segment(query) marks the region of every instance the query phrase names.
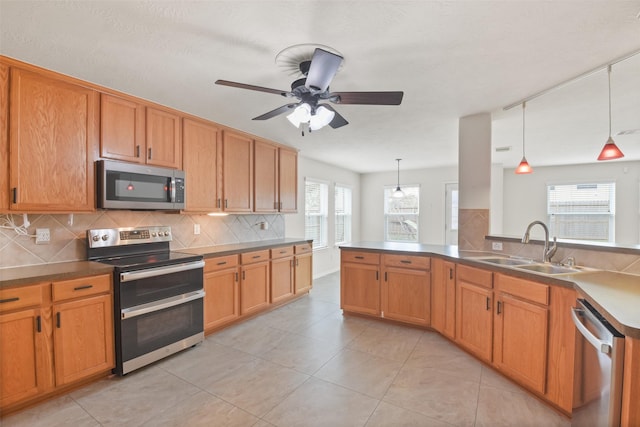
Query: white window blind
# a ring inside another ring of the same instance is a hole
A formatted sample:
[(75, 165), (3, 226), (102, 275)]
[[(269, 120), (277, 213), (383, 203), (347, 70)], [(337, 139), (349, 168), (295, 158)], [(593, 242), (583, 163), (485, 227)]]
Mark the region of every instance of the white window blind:
[(327, 247), (327, 223), (328, 187), (327, 183), (307, 179), (305, 182), (305, 239), (313, 239), (313, 249)]
[(416, 185), (404, 185), (401, 190), (406, 194), (404, 198), (393, 198), (392, 195), (396, 186), (385, 187), (384, 194), (385, 236), (385, 241), (414, 242), (418, 242), (419, 206), (419, 194), (420, 188)]
[(336, 184), (334, 193), (335, 203), (335, 244), (342, 244), (351, 242), (352, 206), (352, 193), (351, 188)]
[(604, 183), (554, 184), (547, 185), (547, 208), (549, 220), (550, 233), (560, 238), (580, 240), (609, 241), (614, 241), (615, 219), (615, 183), (611, 182)]

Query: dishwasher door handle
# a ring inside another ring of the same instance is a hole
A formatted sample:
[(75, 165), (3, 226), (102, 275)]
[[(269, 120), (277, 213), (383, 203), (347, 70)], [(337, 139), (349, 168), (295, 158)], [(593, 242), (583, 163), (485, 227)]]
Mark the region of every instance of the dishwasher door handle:
[(579, 317), (585, 317), (585, 311), (580, 308), (571, 307), (571, 314), (573, 322), (578, 330), (585, 338), (588, 342), (602, 353), (610, 355), (612, 349), (610, 344), (606, 342), (599, 339), (590, 332), (584, 325), (580, 320)]

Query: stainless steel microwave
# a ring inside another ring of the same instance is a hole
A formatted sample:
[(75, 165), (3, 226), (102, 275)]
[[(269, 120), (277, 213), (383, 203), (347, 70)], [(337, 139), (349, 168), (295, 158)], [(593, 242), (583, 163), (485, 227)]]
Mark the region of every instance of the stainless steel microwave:
[(97, 168), (98, 196), (98, 208), (107, 209), (152, 210), (179, 210), (185, 208), (185, 171), (156, 167), (105, 160), (96, 161)]

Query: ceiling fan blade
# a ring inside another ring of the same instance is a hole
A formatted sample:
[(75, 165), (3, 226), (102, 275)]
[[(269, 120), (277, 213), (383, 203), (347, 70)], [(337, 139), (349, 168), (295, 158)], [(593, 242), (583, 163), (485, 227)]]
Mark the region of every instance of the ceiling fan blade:
[(290, 92), (282, 90), (267, 88), (259, 86), (252, 85), (224, 80), (216, 80), (215, 84), (232, 87), (240, 88), (269, 93), (276, 94), (287, 97), (292, 95)]
[(335, 75), (342, 62), (343, 58), (340, 56), (316, 47), (311, 62), (305, 85), (307, 88), (317, 90), (321, 92), (326, 91), (331, 81)]
[(286, 112), (289, 112), (299, 105), (299, 103), (291, 103), (293, 104), (288, 104), (280, 107), (261, 115), (254, 118), (251, 120), (266, 120)]
[(331, 106), (328, 104), (321, 104), (323, 107), (328, 109), (334, 112), (335, 113), (334, 117), (330, 123), (328, 125), (335, 129), (343, 126), (349, 124), (349, 122), (342, 116)]
[(330, 94), (331, 99), (336, 96), (338, 98), (334, 102), (338, 104), (349, 104), (372, 105), (400, 105), (403, 98), (403, 91), (395, 91), (393, 92), (334, 92)]

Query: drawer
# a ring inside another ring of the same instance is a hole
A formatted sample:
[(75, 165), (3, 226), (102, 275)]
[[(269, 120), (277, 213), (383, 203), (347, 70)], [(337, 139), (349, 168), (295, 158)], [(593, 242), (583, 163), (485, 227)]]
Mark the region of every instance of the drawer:
[(239, 261), (238, 260), (239, 256), (236, 254), (232, 255), (218, 257), (205, 259), (205, 263), (204, 272), (217, 271), (229, 268), (236, 267)]
[(486, 288), (493, 288), (493, 272), (485, 270), (460, 264), (458, 264), (456, 268), (456, 272), (457, 280), (462, 281)]
[(112, 278), (110, 274), (105, 274), (105, 275), (86, 277), (64, 281), (54, 282), (52, 286), (52, 296), (54, 302), (73, 298), (82, 297), (103, 293), (111, 292), (112, 286)]
[(312, 245), (308, 243), (304, 244), (295, 245), (295, 254), (303, 254), (312, 252)]
[(241, 264), (245, 265), (248, 264), (269, 260), (270, 254), (268, 249), (262, 250), (249, 252), (241, 254)]
[(43, 302), (43, 287), (48, 287), (49, 283), (45, 284), (32, 285), (14, 288), (4, 289), (0, 289), (0, 313), (23, 308), (35, 306), (40, 306)]
[(341, 255), (341, 262), (351, 262), (367, 264), (374, 264), (378, 265), (380, 262), (380, 254), (371, 252), (362, 252), (346, 250), (342, 250)]
[(286, 247), (274, 248), (270, 250), (271, 258), (271, 259), (275, 259), (287, 257), (295, 255), (294, 254), (294, 248), (293, 246), (290, 246)]
[(495, 279), (496, 289), (502, 292), (534, 302), (545, 305), (549, 305), (549, 285), (544, 284), (528, 280), (505, 275), (497, 273)]
[(430, 258), (425, 256), (401, 255), (397, 255), (383, 254), (383, 262), (385, 266), (390, 266), (415, 269), (428, 270), (430, 269)]

